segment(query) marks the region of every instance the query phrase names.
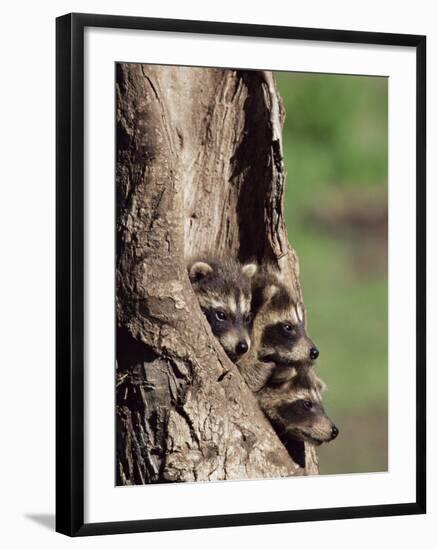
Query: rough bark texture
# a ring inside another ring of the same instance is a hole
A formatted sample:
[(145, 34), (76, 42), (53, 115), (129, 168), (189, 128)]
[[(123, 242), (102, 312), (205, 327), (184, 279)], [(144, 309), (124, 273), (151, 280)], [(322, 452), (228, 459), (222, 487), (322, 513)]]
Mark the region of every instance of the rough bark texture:
[[(117, 357), (117, 485), (171, 481), (195, 481), (290, 476), (301, 472), (278, 439), (238, 372), (216, 342), (199, 308), (187, 276), (184, 257), (201, 252), (233, 254), (242, 260), (275, 261), (290, 279), (296, 294), (300, 295), (297, 257), (288, 243), (283, 218), (284, 169), (281, 146), (281, 107), (271, 73), (244, 71), (119, 64), (117, 68), (116, 97), (117, 105), (117, 261), (116, 265)], [(307, 472), (317, 473), (317, 460), (313, 449), (307, 449)]]

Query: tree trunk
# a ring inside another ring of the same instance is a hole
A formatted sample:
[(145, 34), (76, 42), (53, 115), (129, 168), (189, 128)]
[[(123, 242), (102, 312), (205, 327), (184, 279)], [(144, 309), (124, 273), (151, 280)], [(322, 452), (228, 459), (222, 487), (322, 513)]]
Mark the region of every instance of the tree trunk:
[[(117, 131), (117, 250), (116, 273), (117, 357), (117, 485), (175, 481), (196, 481), (290, 476), (301, 473), (277, 437), (238, 372), (216, 342), (201, 312), (187, 276), (184, 257), (194, 253), (233, 254), (241, 260), (274, 261), (288, 276), (295, 292), (300, 296), (297, 256), (288, 243), (283, 218), (284, 169), (281, 146), (282, 109), (271, 73), (263, 72), (124, 64), (118, 64), (116, 85)], [(313, 449), (307, 449), (307, 472), (317, 473), (317, 461)]]

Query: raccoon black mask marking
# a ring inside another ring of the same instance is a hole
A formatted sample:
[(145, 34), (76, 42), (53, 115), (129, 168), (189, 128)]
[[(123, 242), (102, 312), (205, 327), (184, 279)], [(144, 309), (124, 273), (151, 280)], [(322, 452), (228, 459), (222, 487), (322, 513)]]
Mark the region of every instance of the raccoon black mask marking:
[(231, 259), (203, 258), (188, 262), (188, 274), (201, 308), (209, 323), (214, 334), (231, 360), (235, 361), (249, 350), (251, 344), (250, 339), (250, 333), (252, 326), (251, 303), (251, 280), (258, 267), (254, 264), (242, 265)]

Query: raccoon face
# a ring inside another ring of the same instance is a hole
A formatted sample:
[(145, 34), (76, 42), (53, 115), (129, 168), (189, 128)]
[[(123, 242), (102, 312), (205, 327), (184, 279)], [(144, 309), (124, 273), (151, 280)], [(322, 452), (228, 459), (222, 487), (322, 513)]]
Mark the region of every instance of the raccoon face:
[(302, 304), (293, 302), (290, 294), (282, 283), (276, 282), (263, 288), (264, 309), (260, 343), (261, 343), (259, 357), (263, 361), (276, 363), (275, 375), (278, 381), (286, 381), (288, 374), (293, 375), (293, 371), (290, 371), (289, 367), (312, 364), (319, 357), (319, 352), (312, 340), (308, 337), (305, 326), (304, 309)]
[(210, 259), (206, 261), (199, 261), (192, 263), (189, 267), (189, 277), (199, 302), (200, 306), (208, 321), (214, 334), (231, 360), (235, 362), (240, 357), (249, 350), (251, 344), (250, 337), (252, 326), (252, 317), (250, 309), (251, 303), (251, 287), (250, 280), (256, 271), (256, 264), (248, 264), (244, 266), (230, 260), (223, 261)]
[(263, 360), (271, 361), (275, 362), (278, 366), (286, 366), (312, 363), (318, 357), (319, 352), (310, 338), (307, 336), (303, 321), (296, 321), (296, 316), (291, 316), (287, 315), (277, 319), (271, 324), (265, 326), (262, 335), (261, 342), (263, 350)]
[(258, 399), (261, 407), (271, 422), (281, 440), (288, 449), (293, 446), (294, 441), (306, 441), (316, 445), (333, 440), (338, 435), (339, 431), (324, 411), (321, 395), (325, 388), (323, 381), (316, 376), (313, 367), (307, 366), (295, 370), (294, 375), (287, 385), (280, 388), (267, 387), (258, 394)]
[(202, 309), (211, 327), (213, 333), (219, 341), (229, 357), (234, 361), (249, 350), (251, 344), (250, 339), (251, 321), (252, 321), (250, 313), (240, 309), (231, 307), (234, 304), (227, 302), (211, 304), (211, 308), (203, 306)]
[(285, 439), (293, 438), (302, 441), (306, 441), (316, 445), (331, 441), (337, 437), (339, 430), (333, 423), (326, 414), (322, 402), (311, 397), (311, 395), (307, 395), (290, 401), (285, 401), (278, 406), (277, 413), (277, 421), (280, 425), (280, 431)]

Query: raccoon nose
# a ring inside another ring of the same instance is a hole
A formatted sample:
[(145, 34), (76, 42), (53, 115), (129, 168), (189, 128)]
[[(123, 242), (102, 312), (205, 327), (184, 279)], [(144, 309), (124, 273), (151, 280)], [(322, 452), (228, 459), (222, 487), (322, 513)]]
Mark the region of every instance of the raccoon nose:
[(334, 425), (331, 430), (331, 439), (335, 439), (338, 436), (339, 432), (338, 428)]
[(240, 356), (248, 351), (248, 344), (244, 341), (240, 341), (236, 346), (236, 351)]
[(317, 348), (313, 347), (310, 350), (310, 358), (313, 360), (317, 359), (317, 358), (319, 355), (319, 350)]

